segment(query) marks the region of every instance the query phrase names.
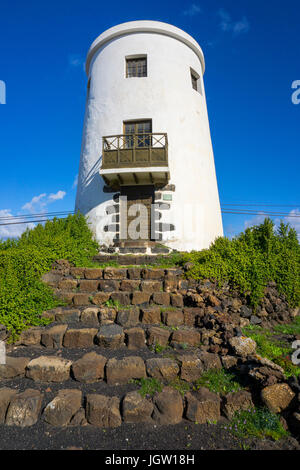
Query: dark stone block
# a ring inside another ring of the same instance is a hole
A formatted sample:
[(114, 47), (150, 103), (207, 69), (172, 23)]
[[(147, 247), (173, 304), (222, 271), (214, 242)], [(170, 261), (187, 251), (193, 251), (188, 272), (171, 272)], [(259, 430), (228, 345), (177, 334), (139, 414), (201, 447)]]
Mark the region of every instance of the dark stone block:
[(166, 232), (173, 231), (175, 230), (175, 226), (173, 224), (161, 223), (157, 223), (159, 224), (155, 224), (155, 231), (158, 232)]
[(164, 203), (159, 203), (158, 205), (158, 209), (161, 210), (169, 210), (171, 206), (169, 203), (163, 202)]
[(119, 232), (119, 224), (109, 224), (104, 227), (104, 232)]

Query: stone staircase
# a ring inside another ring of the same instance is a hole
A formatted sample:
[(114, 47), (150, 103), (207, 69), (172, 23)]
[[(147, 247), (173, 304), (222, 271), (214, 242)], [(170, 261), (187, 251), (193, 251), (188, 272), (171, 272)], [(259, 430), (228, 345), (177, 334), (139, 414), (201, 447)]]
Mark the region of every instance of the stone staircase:
[[(94, 268), (71, 267), (67, 262), (58, 262), (51, 271), (42, 278), (67, 305), (43, 313), (50, 323), (47, 327), (33, 327), (23, 332), (18, 342), (8, 347), (8, 357), (5, 365), (0, 365), (0, 424), (22, 426), (30, 426), (41, 420), (53, 426), (80, 426), (117, 427), (125, 423), (153, 423), (159, 425), (176, 424), (184, 420), (194, 423), (216, 422), (231, 417), (236, 409), (248, 409), (252, 404), (251, 394), (246, 390), (222, 397), (204, 388), (193, 390), (193, 385), (203, 372), (213, 369), (229, 368), (246, 361), (234, 353), (234, 342), (231, 350), (228, 342), (234, 335), (234, 321), (241, 321), (237, 311), (243, 306), (228, 292), (228, 300), (222, 303), (215, 294), (214, 285), (208, 281), (198, 282), (184, 278), (182, 270), (175, 268), (163, 269), (138, 266)], [(156, 387), (155, 393), (140, 393), (147, 381)], [(223, 326), (218, 330), (218, 323)]]

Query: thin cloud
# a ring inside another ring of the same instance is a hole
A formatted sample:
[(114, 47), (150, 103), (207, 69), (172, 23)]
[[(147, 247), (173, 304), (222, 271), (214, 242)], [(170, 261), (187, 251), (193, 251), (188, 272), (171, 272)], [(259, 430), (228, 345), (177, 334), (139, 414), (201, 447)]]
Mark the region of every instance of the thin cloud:
[[(4, 209), (0, 211), (0, 217), (3, 218), (0, 223), (9, 223), (12, 225), (0, 225), (0, 239), (12, 238), (16, 238), (20, 237), (27, 228), (31, 229), (35, 227), (34, 223), (23, 224), (23, 223), (16, 224), (12, 224), (12, 222), (16, 222), (15, 218), (14, 220), (10, 209)], [(19, 218), (17, 221), (22, 222), (26, 219)]]
[(218, 15), (220, 19), (220, 27), (223, 32), (231, 32), (234, 36), (238, 36), (238, 35), (247, 33), (248, 32), (250, 28), (250, 24), (248, 20), (244, 15), (241, 20), (235, 21), (233, 21), (231, 16), (226, 10), (222, 9), (218, 10)]
[(43, 193), (38, 196), (34, 196), (31, 200), (32, 201), (28, 202), (22, 206), (22, 209), (27, 211), (32, 212), (38, 207), (40, 210), (46, 206), (46, 202), (44, 200), (47, 194), (45, 193)]
[(77, 187), (78, 183), (78, 174), (77, 174), (74, 179), (74, 181), (72, 185), (72, 189), (75, 189)]
[(228, 12), (227, 13), (224, 9), (220, 9), (218, 12), (218, 14), (221, 20), (220, 25), (221, 29), (226, 32), (226, 31), (230, 31), (232, 27), (232, 22), (231, 17)]
[(208, 47), (213, 48), (218, 44), (218, 41), (216, 40), (211, 40), (209, 41), (208, 41), (204, 44)]
[(245, 221), (244, 224), (245, 229), (253, 226), (258, 225), (264, 222), (264, 221), (267, 216), (267, 215), (262, 212), (259, 212), (258, 215), (257, 215), (252, 218)]
[(203, 12), (202, 11), (201, 7), (197, 4), (192, 3), (187, 9), (183, 11), (183, 14), (186, 16), (194, 16), (199, 14)]
[[(284, 217), (283, 220), (278, 218), (274, 220), (275, 226), (277, 229), (281, 220), (286, 224), (288, 223), (290, 226), (296, 230), (299, 241), (300, 241), (300, 210), (296, 208), (296, 209), (291, 210), (288, 216)], [(244, 224), (245, 228), (251, 227), (255, 225), (258, 225), (264, 222), (265, 218), (269, 217), (268, 216), (262, 212), (260, 214), (252, 218), (245, 221)]]
[(233, 27), (233, 33), (236, 35), (249, 32), (250, 26), (248, 19), (245, 17), (243, 17), (243, 19), (235, 23)]
[(224, 227), (224, 236), (225, 236), (230, 239), (232, 239), (235, 235), (236, 237), (236, 227), (234, 225), (230, 224), (229, 224)]
[[(299, 241), (300, 241), (300, 210), (298, 209), (292, 209), (294, 210), (290, 211), (289, 216), (285, 217), (284, 220), (285, 223), (289, 223), (291, 227), (292, 227), (296, 230)], [(297, 218), (295, 217), (296, 215), (297, 217)]]
[(50, 194), (48, 198), (48, 202), (51, 203), (58, 200), (62, 200), (65, 197), (66, 193), (67, 192), (59, 190), (56, 194)]
[(85, 73), (85, 58), (78, 54), (73, 54), (68, 56), (68, 63), (70, 68), (75, 69), (82, 69)]
[(84, 63), (84, 59), (80, 55), (76, 54), (71, 54), (73, 55), (69, 55), (68, 58), (69, 65), (73, 67), (79, 67)]
[(65, 197), (66, 193), (65, 191), (60, 190), (56, 192), (58, 193), (52, 193), (47, 197), (47, 193), (43, 193), (37, 196), (34, 196), (30, 201), (26, 203), (22, 206), (22, 210), (27, 211), (31, 213), (35, 213), (45, 212), (47, 205), (55, 202), (56, 201), (61, 200)]

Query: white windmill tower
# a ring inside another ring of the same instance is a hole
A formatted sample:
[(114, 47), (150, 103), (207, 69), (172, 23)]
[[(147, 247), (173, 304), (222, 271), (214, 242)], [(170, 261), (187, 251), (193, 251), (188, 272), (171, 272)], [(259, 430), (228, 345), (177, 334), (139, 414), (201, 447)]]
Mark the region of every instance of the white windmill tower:
[(119, 246), (124, 253), (131, 246), (151, 247), (156, 240), (171, 248), (182, 251), (199, 250), (208, 247), (223, 231), (213, 152), (210, 134), (203, 78), (205, 66), (203, 53), (197, 42), (185, 32), (171, 25), (155, 21), (133, 21), (110, 28), (99, 36), (90, 47), (86, 63), (86, 72), (88, 76), (88, 89), (76, 202), (76, 209), (82, 212), (88, 219), (97, 239), (101, 244)]

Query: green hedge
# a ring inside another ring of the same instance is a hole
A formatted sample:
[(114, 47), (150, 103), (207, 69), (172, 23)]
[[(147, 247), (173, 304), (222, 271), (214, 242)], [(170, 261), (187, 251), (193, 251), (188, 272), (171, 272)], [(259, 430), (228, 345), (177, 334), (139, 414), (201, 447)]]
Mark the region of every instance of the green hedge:
[(221, 284), (227, 281), (231, 286), (242, 294), (248, 297), (249, 302), (254, 308), (258, 305), (264, 294), (264, 289), (269, 281), (275, 281), (279, 292), (285, 295), (287, 300), (292, 307), (300, 306), (300, 247), (296, 231), (282, 222), (276, 232), (273, 221), (267, 218), (263, 224), (246, 229), (242, 234), (230, 240), (226, 238), (218, 238), (209, 249), (184, 255), (179, 263), (183, 264), (190, 260), (194, 265), (187, 273), (188, 277), (199, 279), (212, 279), (217, 281)]
[(12, 339), (15, 339), (22, 330), (31, 325), (41, 325), (46, 323), (40, 316), (43, 311), (57, 306), (59, 302), (54, 297), (51, 289), (40, 281), (41, 275), (50, 270), (53, 263), (56, 259), (67, 259), (76, 266), (89, 265), (91, 258), (98, 252), (98, 245), (94, 240), (83, 215), (77, 214), (64, 219), (55, 219), (26, 232), (17, 240), (11, 239), (0, 243), (0, 324), (4, 324), (12, 333)]
[[(0, 241), (0, 323), (4, 324), (11, 331), (13, 339), (25, 328), (31, 325), (41, 325), (45, 322), (40, 316), (43, 311), (58, 306), (58, 300), (54, 298), (51, 289), (40, 281), (41, 275), (51, 269), (52, 263), (57, 259), (66, 259), (76, 266), (90, 266), (92, 257), (97, 253), (98, 247), (84, 217), (80, 213), (64, 219), (55, 219), (26, 232), (17, 240)], [(280, 292), (284, 294), (291, 306), (300, 306), (300, 247), (295, 230), (282, 223), (276, 232), (273, 223), (270, 219), (266, 219), (263, 224), (250, 228), (234, 239), (220, 238), (207, 250), (173, 256), (175, 263), (181, 265), (190, 260), (194, 265), (187, 273), (189, 278), (217, 280), (221, 284), (226, 282), (246, 296), (253, 307), (257, 306), (263, 296), (265, 287), (269, 281), (275, 281)]]

